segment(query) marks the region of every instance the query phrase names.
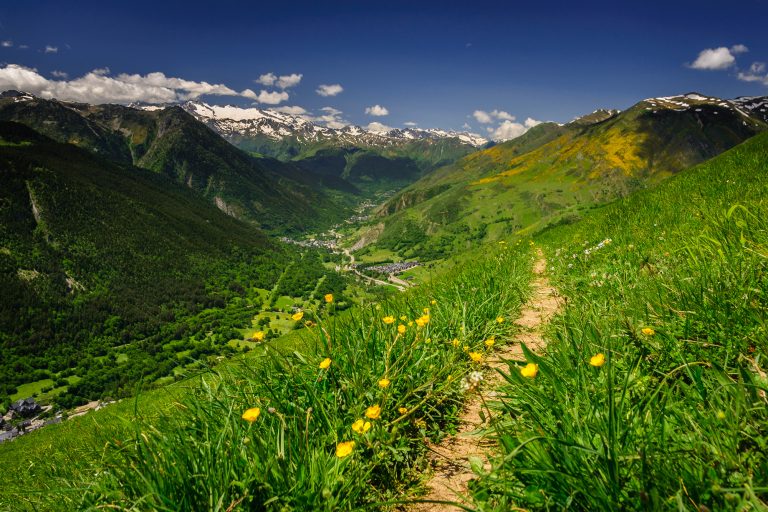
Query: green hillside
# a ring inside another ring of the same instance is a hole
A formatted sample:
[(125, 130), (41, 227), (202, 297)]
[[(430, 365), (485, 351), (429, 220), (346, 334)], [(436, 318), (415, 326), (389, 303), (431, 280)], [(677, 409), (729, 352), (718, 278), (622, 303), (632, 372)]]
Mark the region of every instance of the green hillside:
[(269, 168), (269, 160), (258, 161), (233, 146), (178, 107), (152, 111), (138, 110), (118, 105), (100, 105), (74, 104), (36, 98), (28, 101), (15, 101), (14, 97), (0, 98), (0, 119), (22, 123), (60, 142), (73, 144), (120, 164), (130, 164), (162, 174), (200, 194), (228, 215), (253, 222), (267, 231), (294, 232), (323, 227), (343, 219), (348, 212), (323, 190), (321, 177), (306, 173), (298, 176), (281, 173), (281, 167)]
[[(584, 216), (581, 222), (544, 231), (535, 241), (546, 251), (550, 271), (567, 304), (548, 329), (549, 346), (543, 356), (528, 355), (528, 360), (539, 364), (539, 374), (534, 380), (522, 378), (515, 363), (511, 367), (501, 406), (504, 420), (496, 426), (496, 438), (502, 448), (492, 470), (474, 488), (475, 503), (484, 510), (530, 509), (619, 510), (764, 510), (768, 501), (768, 408), (766, 404), (768, 333), (768, 134), (764, 133), (709, 161), (668, 180), (652, 190), (642, 191)], [(590, 360), (602, 353), (596, 367)]]
[[(273, 287), (287, 266), (298, 279), (295, 286), (281, 287), (281, 295), (302, 296), (304, 286), (315, 287), (319, 278), (328, 273), (319, 258), (307, 257), (269, 241), (262, 232), (219, 211), (196, 194), (161, 175), (127, 165), (119, 166), (71, 145), (57, 143), (18, 123), (0, 123), (0, 285), (3, 291), (0, 303), (0, 402), (16, 392), (17, 385), (48, 379), (60, 393), (64, 404), (102, 397), (130, 394), (139, 378), (150, 382), (181, 370), (187, 362), (178, 356), (187, 352), (191, 359), (228, 352), (228, 340), (242, 337), (239, 331), (261, 309), (265, 293)], [(332, 272), (325, 285), (341, 295), (343, 289)]]
[(398, 253), (404, 257), (441, 258), (480, 240), (492, 240), (526, 230), (539, 229), (548, 223), (573, 222), (592, 206), (602, 204), (658, 183), (683, 169), (712, 157), (765, 129), (765, 122), (733, 108), (715, 103), (687, 100), (690, 106), (682, 110), (678, 104), (640, 103), (620, 114), (606, 112), (588, 116), (563, 126), (550, 123), (537, 126), (519, 138), (470, 155), (449, 166), (436, 170), (395, 196), (381, 209), (376, 230), (381, 232), (376, 245)]

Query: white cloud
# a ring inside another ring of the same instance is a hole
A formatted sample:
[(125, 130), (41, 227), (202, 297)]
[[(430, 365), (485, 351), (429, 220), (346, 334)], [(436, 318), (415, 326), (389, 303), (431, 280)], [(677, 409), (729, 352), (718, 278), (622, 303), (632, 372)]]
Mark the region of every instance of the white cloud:
[(0, 46), (7, 48), (11, 47), (13, 46), (13, 42), (9, 40), (5, 40), (5, 41), (0, 42)]
[(49, 53), (57, 53), (58, 51), (58, 47), (55, 47), (50, 45), (46, 45), (44, 49), (44, 53), (48, 54)]
[(521, 136), (534, 126), (542, 123), (529, 117), (525, 120), (524, 124), (519, 123), (507, 120), (505, 120), (497, 127), (495, 129), (490, 127), (487, 130), (493, 140), (500, 142), (507, 141)]
[(274, 85), (277, 79), (277, 76), (270, 72), (269, 73), (263, 74), (257, 79), (254, 82), (264, 86), (270, 87)]
[(284, 75), (278, 76), (271, 72), (263, 74), (257, 79), (254, 82), (267, 87), (275, 86), (281, 89), (284, 89), (296, 86), (301, 82), (303, 75), (294, 73), (289, 75)]
[(17, 47), (20, 49), (28, 49), (30, 45), (22, 44)]
[(369, 107), (365, 108), (365, 114), (373, 116), (387, 116), (389, 113), (388, 109), (380, 105), (376, 104), (376, 105)]
[(47, 99), (56, 98), (63, 100), (93, 103), (128, 103), (136, 101), (151, 103), (175, 102), (198, 98), (203, 95), (239, 96), (255, 99), (272, 100), (272, 105), (288, 99), (287, 93), (267, 93), (263, 91), (258, 95), (249, 90), (238, 92), (222, 84), (212, 84), (205, 82), (198, 82), (171, 77), (159, 72), (150, 73), (146, 75), (130, 74), (122, 74), (112, 77), (108, 68), (96, 69), (80, 77), (70, 80), (52, 80), (43, 76), (34, 69), (14, 64), (9, 64), (0, 68), (0, 90), (15, 89), (28, 92)]
[(277, 86), (282, 89), (293, 87), (297, 85), (302, 81), (303, 74), (293, 74), (280, 76), (277, 81)]
[(380, 134), (386, 133), (392, 130), (393, 128), (382, 123), (376, 122), (371, 122), (365, 127), (368, 131)]
[(410, 127), (414, 127), (418, 126), (418, 123), (410, 121), (406, 122), (403, 122), (404, 126)]
[(492, 116), (497, 119), (504, 120), (514, 121), (516, 118), (505, 111), (494, 110), (489, 114)]
[(479, 123), (484, 124), (489, 124), (493, 122), (493, 120), (490, 114), (484, 111), (480, 110), (475, 110), (472, 115)]
[(299, 106), (284, 106), (278, 107), (272, 109), (279, 112), (293, 115), (297, 115), (297, 116), (306, 114), (307, 112), (305, 109)]
[(259, 103), (272, 105), (276, 105), (288, 100), (290, 95), (284, 91), (279, 92), (277, 91), (270, 91), (262, 90), (257, 94), (250, 89), (245, 89), (240, 95), (247, 98), (252, 99)]
[(342, 114), (342, 111), (332, 107), (324, 107), (320, 109), (320, 110), (332, 115), (337, 115)]
[(63, 71), (53, 70), (52, 72), (51, 70), (51, 75), (56, 78), (60, 78), (64, 79), (68, 78), (68, 73), (67, 73)]
[(324, 107), (320, 109), (325, 114), (318, 116), (307, 114), (302, 115), (303, 118), (309, 121), (323, 125), (335, 129), (339, 129), (349, 125), (349, 122), (341, 117), (344, 112), (332, 107)]
[(722, 47), (702, 50), (695, 61), (689, 67), (701, 70), (721, 70), (726, 69), (734, 65), (736, 60), (734, 55), (747, 52), (748, 48), (741, 43), (730, 48)]
[(343, 87), (339, 84), (331, 84), (329, 85), (325, 84), (321, 84), (316, 90), (317, 94), (324, 97), (335, 96), (344, 91)]
[(739, 72), (737, 76), (739, 80), (747, 82), (760, 82), (768, 86), (768, 73), (766, 73), (767, 67), (765, 62), (753, 62), (750, 67), (748, 72)]

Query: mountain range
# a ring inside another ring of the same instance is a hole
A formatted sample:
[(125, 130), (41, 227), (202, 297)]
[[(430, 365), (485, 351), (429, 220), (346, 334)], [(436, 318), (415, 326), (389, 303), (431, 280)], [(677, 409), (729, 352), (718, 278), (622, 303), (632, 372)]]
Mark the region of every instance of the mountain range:
[(474, 153), (429, 174), (402, 190), (379, 209), (377, 217), (362, 238), (403, 257), (443, 257), (453, 251), (461, 250), (473, 241), (494, 239), (524, 230), (532, 231), (549, 225), (577, 220), (581, 211), (613, 200), (654, 184), (686, 168), (710, 158), (768, 128), (768, 96), (725, 100), (696, 93), (645, 99), (625, 111), (599, 110), (566, 124), (542, 123), (520, 137)]

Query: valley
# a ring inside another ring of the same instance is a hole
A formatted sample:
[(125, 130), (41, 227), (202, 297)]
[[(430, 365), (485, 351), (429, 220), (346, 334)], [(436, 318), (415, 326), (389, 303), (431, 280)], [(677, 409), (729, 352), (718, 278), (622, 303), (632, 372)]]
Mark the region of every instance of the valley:
[[(520, 136), (494, 143), (473, 134), (445, 130), (333, 128), (278, 110), (212, 105), (197, 101), (168, 105), (90, 105), (7, 91), (0, 98), (0, 287), (0, 401), (4, 410), (29, 397), (44, 407), (33, 418), (9, 414), (0, 456), (4, 468), (0, 507), (23, 501), (24, 510), (99, 509), (335, 510), (368, 507), (379, 509), (434, 500), (429, 475), (441, 469), (427, 447), (456, 442), (480, 429), (485, 462), (456, 455), (467, 486), (439, 496), (444, 506), (490, 510), (565, 508), (592, 510), (633, 509), (642, 499), (658, 510), (684, 495), (695, 503), (759, 508), (765, 501), (765, 425), (766, 213), (768, 126), (765, 97), (725, 100), (697, 93), (641, 100), (626, 110), (599, 110), (565, 123), (537, 123)], [(519, 316), (532, 316), (531, 299), (545, 284), (561, 308), (535, 327), (535, 344)], [(473, 404), (474, 428), (466, 429), (466, 403)]]

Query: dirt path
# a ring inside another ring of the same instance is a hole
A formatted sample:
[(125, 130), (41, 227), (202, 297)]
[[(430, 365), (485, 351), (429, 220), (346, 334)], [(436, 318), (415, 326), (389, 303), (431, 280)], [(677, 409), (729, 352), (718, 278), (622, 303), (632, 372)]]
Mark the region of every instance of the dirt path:
[[(490, 371), (486, 372), (484, 384), (478, 393), (465, 406), (458, 433), (448, 437), (439, 445), (431, 445), (430, 464), (434, 471), (427, 485), (428, 493), (419, 500), (466, 503), (467, 484), (475, 477), (469, 462), (471, 458), (480, 458), (487, 465), (486, 453), (494, 448), (494, 443), (476, 432), (488, 425), (488, 413), (483, 404), (495, 396), (495, 390), (503, 379), (495, 370), (508, 368), (504, 360), (523, 358), (520, 342), (525, 343), (529, 349), (539, 353), (543, 351), (546, 343), (542, 336), (542, 327), (559, 308), (561, 300), (545, 275), (546, 263), (542, 253), (538, 251), (533, 270), (535, 275), (532, 284), (532, 295), (522, 309), (515, 323), (522, 329), (514, 341), (500, 348), (489, 362)], [(462, 510), (458, 506), (439, 503), (417, 503), (406, 509), (413, 512), (437, 512)], [(482, 418), (481, 410), (485, 415), (485, 422)]]

